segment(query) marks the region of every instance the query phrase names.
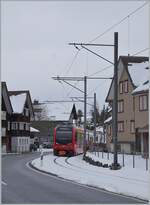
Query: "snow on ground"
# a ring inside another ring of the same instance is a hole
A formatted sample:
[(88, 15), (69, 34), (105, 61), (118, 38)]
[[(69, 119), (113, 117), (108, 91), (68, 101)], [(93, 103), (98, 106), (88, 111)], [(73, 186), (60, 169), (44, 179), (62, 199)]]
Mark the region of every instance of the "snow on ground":
[[(88, 163), (82, 160), (82, 155), (72, 157), (68, 159), (69, 165), (65, 161), (66, 157), (56, 157), (51, 153), (48, 155), (44, 156), (43, 162), (42, 164), (40, 158), (36, 159), (32, 161), (32, 165), (41, 170), (55, 174), (63, 178), (67, 179), (83, 184), (89, 185), (100, 188), (105, 189), (109, 191), (126, 195), (136, 197), (147, 200), (149, 199), (149, 172), (142, 168), (141, 168), (140, 164), (142, 163), (142, 158), (137, 164), (139, 165), (135, 168), (130, 167), (130, 157), (127, 161), (128, 156), (126, 156), (126, 166), (121, 168), (120, 170), (111, 170), (108, 168), (99, 167), (91, 165)], [(106, 159), (102, 161), (101, 157), (94, 156), (94, 154), (88, 153), (86, 154), (92, 156), (96, 161), (98, 160), (101, 162), (108, 162)], [(54, 163), (55, 158), (58, 164)], [(111, 165), (111, 160), (109, 162)]]

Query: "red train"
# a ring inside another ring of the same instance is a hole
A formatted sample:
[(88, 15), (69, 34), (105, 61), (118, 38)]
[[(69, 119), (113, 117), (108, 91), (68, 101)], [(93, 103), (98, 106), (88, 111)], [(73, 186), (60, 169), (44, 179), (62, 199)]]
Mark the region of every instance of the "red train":
[(82, 153), (83, 153), (83, 143), (84, 133), (82, 128), (78, 128), (73, 126), (74, 125), (68, 124), (64, 124), (66, 125), (59, 125), (55, 128), (54, 129), (54, 136), (53, 151), (54, 155), (61, 156), (71, 156), (76, 155)]

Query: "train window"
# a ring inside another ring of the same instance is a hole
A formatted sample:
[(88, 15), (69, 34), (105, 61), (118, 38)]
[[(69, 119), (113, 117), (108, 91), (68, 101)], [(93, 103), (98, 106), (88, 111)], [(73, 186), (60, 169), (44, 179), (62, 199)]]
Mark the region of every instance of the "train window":
[(62, 129), (60, 130), (59, 128), (56, 132), (56, 143), (63, 144), (67, 144), (72, 142), (72, 128), (71, 130), (67, 129), (69, 130), (65, 129), (64, 130)]

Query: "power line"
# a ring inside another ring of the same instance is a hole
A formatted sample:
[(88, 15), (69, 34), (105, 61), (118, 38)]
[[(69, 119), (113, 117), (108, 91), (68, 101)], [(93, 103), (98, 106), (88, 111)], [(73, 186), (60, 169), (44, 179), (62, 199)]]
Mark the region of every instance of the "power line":
[(78, 55), (80, 50), (78, 50), (73, 58), (73, 61), (72, 59), (71, 63), (65, 73), (66, 76), (69, 72), (72, 66), (76, 59)]
[(122, 23), (124, 21), (132, 15), (134, 14), (141, 9), (147, 4), (149, 3), (147, 2), (145, 3), (136, 9), (132, 12), (130, 13), (126, 16), (116, 23), (114, 24), (103, 32), (103, 33), (100, 34), (96, 37), (90, 41), (89, 40), (90, 43), (96, 40), (101, 37), (105, 34), (107, 33), (115, 27)]
[[(103, 72), (103, 71), (108, 69), (112, 67), (114, 65), (111, 65), (107, 66), (102, 69), (87, 76), (88, 77), (93, 76), (101, 72)], [(143, 49), (139, 51), (132, 55), (133, 56), (137, 55), (147, 50), (149, 50), (149, 48), (144, 48), (146, 49)], [(66, 97), (67, 97), (71, 94), (74, 89), (73, 87), (67, 94)], [(99, 87), (101, 86), (101, 84), (96, 87), (95, 88), (95, 89), (90, 92), (90, 93), (94, 91)], [(79, 82), (76, 82), (75, 85), (76, 86)], [(106, 82), (106, 81), (107, 80), (103, 81), (103, 83), (102, 84)]]
[[(89, 75), (88, 74), (88, 78), (89, 76), (93, 76), (108, 69), (112, 67), (114, 65), (110, 65), (105, 67), (104, 68)], [(132, 56), (134, 56), (146, 51), (150, 49), (150, 48), (147, 48), (143, 49), (131, 55)]]
[[(148, 2), (145, 3), (130, 13), (126, 16), (116, 23), (112, 25), (112, 26), (107, 29), (102, 33), (90, 41), (91, 42), (92, 42), (103, 36), (105, 34), (111, 30), (115, 27), (117, 26), (127, 19), (128, 19), (128, 28), (129, 26), (129, 17), (134, 14), (141, 9), (146, 5), (147, 5)], [(78, 50), (73, 59), (68, 69), (65, 74), (67, 74), (70, 70), (74, 62), (77, 57), (77, 54), (78, 56), (80, 50), (84, 48), (79, 49), (77, 46), (77, 48)], [(96, 72), (89, 75), (90, 76), (92, 76), (105, 70), (113, 66), (111, 65), (109, 66), (108, 66), (99, 71)], [(149, 49), (150, 48), (145, 48), (147, 49), (144, 49), (132, 55), (137, 55)], [(73, 88), (69, 91), (69, 92), (66, 97), (72, 92)], [(129, 37), (129, 27), (128, 29), (128, 39)], [(129, 49), (129, 44), (128, 46), (128, 51)], [(76, 86), (78, 83), (77, 81)]]
[(128, 16), (128, 56), (130, 52), (130, 16)]
[(92, 76), (99, 73), (104, 71), (105, 70), (106, 70), (114, 65), (110, 65), (108, 66), (107, 66), (100, 70), (89, 75), (88, 74), (88, 78), (90, 76)]
[(106, 80), (105, 80), (99, 84), (90, 92), (89, 92), (88, 96), (89, 95), (95, 91), (96, 89), (100, 87), (108, 81)]
[[(118, 22), (113, 25), (107, 29), (102, 33), (96, 37), (92, 40), (89, 42), (92, 42), (101, 37), (108, 32), (118, 25), (120, 24), (127, 19), (128, 19), (128, 41), (129, 39), (129, 17), (134, 14), (141, 9), (146, 5), (147, 5), (148, 2), (145, 3), (133, 11), (123, 18)], [(105, 67), (99, 71), (96, 72), (89, 75), (87, 76), (92, 76), (103, 71), (108, 69), (109, 68), (113, 66), (111, 65), (106, 67)], [(68, 70), (69, 71), (72, 65), (78, 54), (81, 49), (82, 49), (84, 48), (79, 49), (77, 46), (78, 51), (75, 56), (71, 64), (71, 65)], [(140, 53), (145, 51), (149, 49), (150, 48), (145, 48), (147, 49), (144, 49), (141, 51), (133, 55), (138, 55)], [(66, 97), (73, 91), (73, 87), (69, 92)], [(129, 51), (129, 45), (128, 46), (128, 53)], [(77, 81), (76, 86), (78, 83)], [(129, 44), (129, 42), (127, 43)]]
[[(67, 93), (66, 97), (70, 97), (69, 96), (72, 92), (74, 89), (75, 88), (71, 88), (69, 92)], [(76, 82), (75, 81), (74, 86), (78, 86), (76, 85), (80, 82)]]
[(146, 51), (147, 50), (149, 50), (150, 48), (147, 48), (143, 49), (139, 51), (132, 55), (133, 56), (137, 55)]

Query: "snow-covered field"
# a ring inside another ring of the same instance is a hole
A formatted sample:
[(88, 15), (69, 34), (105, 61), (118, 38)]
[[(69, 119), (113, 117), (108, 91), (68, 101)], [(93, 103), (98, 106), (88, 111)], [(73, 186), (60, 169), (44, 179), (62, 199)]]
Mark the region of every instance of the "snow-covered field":
[[(42, 164), (40, 158), (36, 159), (32, 161), (32, 165), (41, 170), (55, 174), (63, 178), (71, 180), (79, 183), (88, 185), (108, 190), (117, 193), (140, 198), (142, 199), (149, 200), (149, 172), (145, 170), (140, 168), (141, 161), (136, 168), (132, 168), (132, 166), (127, 166), (123, 167), (119, 170), (111, 170), (108, 168), (98, 167), (91, 165), (86, 162), (82, 160), (82, 155), (77, 156), (69, 158), (63, 157), (56, 157), (51, 153), (48, 155), (44, 156), (43, 162)], [(96, 157), (92, 153), (92, 157), (102, 162), (101, 158)], [(128, 161), (126, 155), (127, 164), (130, 165), (130, 160)], [(91, 156), (91, 153), (86, 154)], [(107, 162), (106, 158), (104, 162)]]

